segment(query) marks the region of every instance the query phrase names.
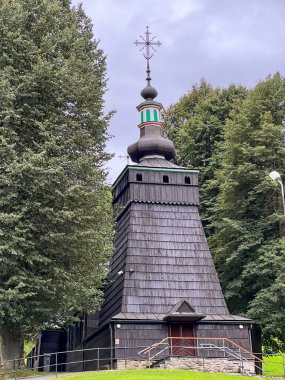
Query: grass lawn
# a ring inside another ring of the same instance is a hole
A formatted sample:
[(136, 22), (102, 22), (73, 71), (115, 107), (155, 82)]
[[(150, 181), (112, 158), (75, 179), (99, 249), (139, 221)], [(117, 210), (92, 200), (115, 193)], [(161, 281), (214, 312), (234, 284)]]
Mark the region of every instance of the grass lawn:
[[(56, 380), (125, 380), (193, 380), (244, 380), (249, 378), (244, 376), (238, 375), (233, 375), (217, 373), (211, 373), (195, 372), (187, 370), (169, 370), (149, 369), (147, 370), (142, 370), (104, 371), (80, 374), (66, 377), (60, 377)], [(254, 379), (254, 377), (250, 377), (250, 379)]]
[[(235, 380), (258, 379), (255, 377), (250, 377), (233, 374), (234, 375), (229, 374), (200, 372), (196, 372), (187, 370), (168, 370), (151, 369), (147, 370), (138, 370), (108, 371), (92, 372), (69, 376), (66, 378), (59, 377), (58, 380), (169, 380), (167, 379), (174, 380)], [(282, 355), (276, 356), (263, 357), (263, 360), (267, 363), (263, 365), (264, 376), (276, 376), (280, 377), (284, 376), (283, 359)]]
[[(283, 364), (283, 356), (281, 355), (279, 356), (271, 356), (265, 357), (264, 355), (263, 360), (264, 360), (266, 364), (264, 365), (263, 366), (264, 375), (267, 376), (284, 376), (284, 367), (285, 363)], [(285, 357), (284, 356), (284, 360), (285, 362)]]

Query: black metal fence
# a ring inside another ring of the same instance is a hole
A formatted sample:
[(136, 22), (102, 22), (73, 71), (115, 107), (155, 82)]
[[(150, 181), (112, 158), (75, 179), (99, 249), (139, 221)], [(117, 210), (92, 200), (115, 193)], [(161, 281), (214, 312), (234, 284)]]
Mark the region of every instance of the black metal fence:
[[(167, 368), (166, 362), (171, 358), (196, 358), (201, 360), (203, 364), (202, 368), (207, 372), (207, 359), (224, 360), (239, 362), (240, 373), (245, 373), (246, 363), (251, 362), (256, 367), (260, 368), (262, 363), (263, 371), (263, 375), (272, 376), (285, 377), (285, 354), (280, 353), (274, 354), (252, 354), (251, 358), (244, 352), (230, 349), (224, 344), (217, 346), (210, 344), (204, 344), (192, 346), (183, 342), (175, 347), (167, 342), (147, 347), (116, 347), (116, 358), (111, 350), (115, 349), (110, 347), (98, 348), (100, 347), (57, 352), (38, 355), (30, 355), (24, 358), (18, 358), (0, 363), (0, 380), (8, 378), (13, 379), (17, 379), (25, 375), (30, 371), (32, 376), (33, 372), (53, 373), (55, 378), (62, 372), (79, 372), (87, 370), (116, 369), (126, 369), (131, 367), (134, 363), (138, 364), (137, 368), (153, 368), (158, 365), (161, 368)], [(132, 356), (129, 354), (135, 350), (137, 354)], [(256, 362), (256, 358), (261, 358), (259, 364)]]

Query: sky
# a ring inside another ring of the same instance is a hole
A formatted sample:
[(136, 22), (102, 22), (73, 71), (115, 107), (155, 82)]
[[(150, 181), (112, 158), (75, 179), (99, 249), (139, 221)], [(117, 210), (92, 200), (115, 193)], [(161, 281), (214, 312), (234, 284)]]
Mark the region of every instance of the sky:
[(248, 87), (254, 86), (257, 82), (278, 71), (284, 76), (285, 72), (285, 0), (80, 0), (72, 0), (73, 5), (82, 4), (86, 14), (92, 19), (95, 39), (100, 41), (99, 45), (104, 51), (107, 57), (107, 92), (105, 96), (105, 111), (115, 110), (116, 112), (110, 122), (109, 133), (112, 137), (108, 143), (107, 150), (116, 156), (106, 165), (109, 172), (108, 182), (112, 184), (127, 163), (126, 155), (128, 145), (139, 139), (139, 114), (135, 107), (144, 100), (140, 97), (140, 92), (146, 85), (146, 61), (134, 42), (140, 35), (145, 36), (146, 26), (150, 26), (151, 37), (156, 37), (162, 44), (150, 61), (152, 84), (159, 92), (157, 99), (166, 108), (175, 103), (203, 78), (215, 86), (224, 87), (232, 83), (244, 85)]

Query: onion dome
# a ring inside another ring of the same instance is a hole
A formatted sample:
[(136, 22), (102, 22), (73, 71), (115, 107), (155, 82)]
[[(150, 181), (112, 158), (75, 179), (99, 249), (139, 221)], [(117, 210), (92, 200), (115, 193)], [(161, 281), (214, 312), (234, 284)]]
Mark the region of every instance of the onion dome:
[(158, 93), (156, 89), (150, 85), (148, 84), (141, 92), (141, 96), (146, 100), (153, 100), (157, 97)]

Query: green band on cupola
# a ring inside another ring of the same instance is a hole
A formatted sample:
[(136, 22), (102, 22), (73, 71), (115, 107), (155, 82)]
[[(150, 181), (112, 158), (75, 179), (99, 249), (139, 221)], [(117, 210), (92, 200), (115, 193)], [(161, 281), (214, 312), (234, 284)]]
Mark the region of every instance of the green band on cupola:
[(146, 111), (146, 121), (148, 122), (152, 121), (151, 120), (150, 110), (148, 108)]
[(154, 120), (156, 122), (158, 122), (158, 114), (156, 109), (153, 110)]

